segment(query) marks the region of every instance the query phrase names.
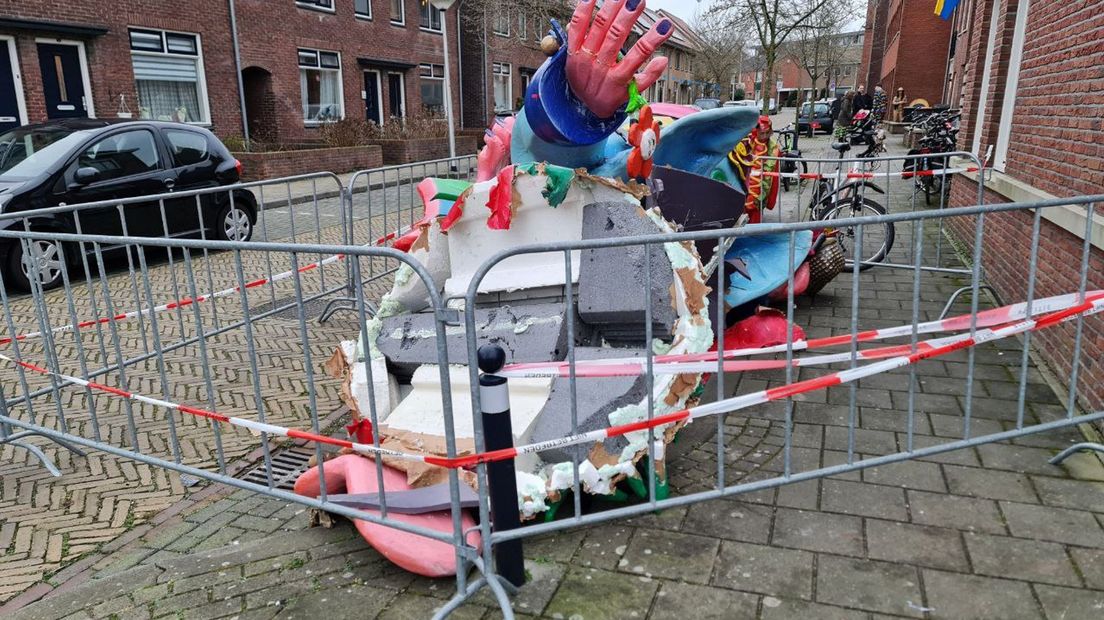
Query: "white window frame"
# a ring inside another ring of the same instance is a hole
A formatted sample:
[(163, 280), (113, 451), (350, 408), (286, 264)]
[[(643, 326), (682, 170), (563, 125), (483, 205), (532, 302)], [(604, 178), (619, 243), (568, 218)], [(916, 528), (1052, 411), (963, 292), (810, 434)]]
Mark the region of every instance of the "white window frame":
[[(442, 85), (442, 100), (441, 107), (443, 112), (445, 107), (444, 104), (444, 64), (440, 65), (432, 63), (421, 63), (419, 66), (419, 80), (427, 80), (440, 82)], [(440, 67), (442, 74), (440, 77), (434, 75), (436, 67)], [(424, 101), (420, 101), (420, 105), (423, 110), (427, 107)], [(430, 76), (425, 76), (422, 72), (429, 68)], [(419, 83), (419, 98), (421, 95), (420, 81)]]
[(336, 12), (336, 0), (328, 0), (330, 4), (329, 8), (317, 4), (317, 0), (296, 0), (296, 7), (321, 12), (335, 14)]
[(368, 10), (366, 14), (359, 11), (356, 7), (356, 0), (354, 0), (353, 6), (354, 10), (354, 15), (355, 19), (370, 21), (373, 19), (372, 6), (372, 0), (365, 0), (367, 4)]
[[(422, 5), (430, 10), (430, 26), (424, 26), (421, 22), (421, 14), (419, 11), (419, 28), (421, 31), (435, 34), (442, 34), (447, 17), (446, 13), (433, 6), (432, 2), (426, 0), (426, 4)], [(441, 28), (436, 29), (432, 27), (432, 15), (434, 11), (437, 11), (440, 15)]]
[(1001, 172), (1005, 170), (1010, 142), (1013, 118), (1016, 102), (1016, 96), (1025, 40), (1028, 13), (1030, 8), (1030, 0), (1020, 0), (1017, 10), (1015, 25), (1006, 78), (1005, 88), (994, 156), (993, 167)]
[(1002, 0), (994, 0), (990, 16), (990, 26), (985, 57), (981, 86), (977, 103), (974, 124), (974, 133), (971, 150), (975, 154), (980, 154), (982, 133), (987, 109), (992, 71), (992, 64), (996, 42), (996, 36), (998, 28), (998, 14), (1000, 10)]
[(85, 101), (88, 118), (96, 118), (94, 107), (94, 98), (92, 93), (88, 62), (84, 42), (79, 40), (41, 37), (36, 37), (34, 41), (37, 43), (74, 46), (78, 48), (78, 54), (81, 67), (82, 81), (85, 93)]
[[(405, 16), (405, 0), (399, 0), (401, 10), (397, 19), (393, 13), (391, 14), (389, 19), (391, 24), (404, 26), (406, 25)], [(391, 11), (391, 7), (389, 6), (388, 10)]]
[(513, 109), (514, 96), (513, 95), (513, 86), (512, 63), (493, 62), (492, 67), (492, 99), (493, 99), (495, 80), (498, 78), (505, 78), (505, 82), (507, 87), (506, 100), (506, 107), (500, 108), (496, 107), (495, 111), (509, 110)]
[(390, 104), (390, 92), (391, 84), (390, 77), (394, 75), (399, 76), (400, 92), (401, 107), (402, 115), (395, 115), (392, 110), (388, 118), (396, 118), (405, 119), (407, 116), (407, 106), (405, 88), (405, 76), (402, 72), (392, 71), (386, 72), (389, 97), (389, 106)]
[[(305, 69), (336, 72), (338, 76), (337, 100), (340, 105), (340, 111), (339, 120), (345, 120), (347, 111), (344, 98), (343, 83), (343, 60), (339, 51), (296, 47), (297, 69), (301, 71)], [(319, 66), (311, 67), (305, 67), (299, 64), (298, 57), (300, 51), (310, 51), (315, 52), (317, 59), (319, 52), (333, 53), (337, 55), (338, 63), (338, 68), (322, 68), (319, 58)], [(326, 121), (309, 120), (303, 119), (304, 127), (318, 127), (326, 123)], [(299, 99), (302, 101), (302, 91)], [(299, 83), (302, 84), (301, 78)]]
[(519, 18), (518, 25), (518, 33), (517, 35), (519, 39), (525, 41), (528, 37), (528, 24), (529, 16), (523, 11), (519, 11), (518, 14)]
[(28, 118), (23, 85), (18, 58), (18, 51), (16, 46), (14, 37), (7, 35), (0, 35), (0, 44), (6, 44), (8, 49), (13, 79), (13, 86), (15, 90), (17, 107), (18, 120), (19, 124), (24, 125), (29, 123)]
[[(197, 33), (134, 26), (133, 29), (145, 31), (162, 33), (162, 40), (168, 49), (164, 34), (175, 34), (195, 37), (197, 53), (195, 57), (197, 65), (197, 96), (201, 107), (202, 117), (207, 120), (186, 123), (186, 124), (204, 127), (208, 127), (212, 125), (208, 92), (205, 74), (205, 66), (203, 58), (202, 35)], [(130, 28), (126, 30), (128, 48), (132, 56), (136, 54), (148, 56), (180, 58), (179, 57), (190, 57), (185, 55), (136, 50), (130, 49)], [(137, 80), (135, 80), (135, 88), (137, 88)]]
[[(497, 14), (494, 17), (492, 21), (492, 31), (496, 36), (505, 37), (509, 37), (511, 30), (511, 20), (508, 9), (502, 8), (503, 13)], [(505, 31), (498, 30), (500, 23), (505, 25)]]

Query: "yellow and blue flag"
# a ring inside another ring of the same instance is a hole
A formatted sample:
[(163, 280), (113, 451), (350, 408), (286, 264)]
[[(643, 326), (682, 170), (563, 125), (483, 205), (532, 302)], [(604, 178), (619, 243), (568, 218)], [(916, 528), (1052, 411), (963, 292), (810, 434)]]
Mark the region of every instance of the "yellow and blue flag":
[(936, 0), (934, 13), (945, 20), (949, 20), (958, 4), (959, 4), (959, 0)]

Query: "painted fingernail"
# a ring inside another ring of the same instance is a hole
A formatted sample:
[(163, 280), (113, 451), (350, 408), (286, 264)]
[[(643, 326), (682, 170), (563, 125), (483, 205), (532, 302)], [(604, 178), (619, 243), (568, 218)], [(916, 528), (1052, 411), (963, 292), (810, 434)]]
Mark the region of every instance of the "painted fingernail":
[(672, 24), (669, 20), (663, 19), (657, 26), (657, 31), (662, 35), (666, 35), (671, 30)]
[(485, 131), (485, 135), (488, 137), (494, 137), (494, 133), (490, 129), (486, 129)]
[(628, 0), (626, 4), (626, 8), (631, 11), (635, 11), (640, 4), (641, 0)]

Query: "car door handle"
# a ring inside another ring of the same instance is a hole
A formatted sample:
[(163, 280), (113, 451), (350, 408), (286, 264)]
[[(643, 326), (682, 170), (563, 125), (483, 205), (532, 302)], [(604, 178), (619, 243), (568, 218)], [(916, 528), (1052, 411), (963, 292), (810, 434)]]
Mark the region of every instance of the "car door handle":
[(162, 181), (167, 189), (171, 190), (175, 187), (176, 179), (174, 178), (166, 178)]

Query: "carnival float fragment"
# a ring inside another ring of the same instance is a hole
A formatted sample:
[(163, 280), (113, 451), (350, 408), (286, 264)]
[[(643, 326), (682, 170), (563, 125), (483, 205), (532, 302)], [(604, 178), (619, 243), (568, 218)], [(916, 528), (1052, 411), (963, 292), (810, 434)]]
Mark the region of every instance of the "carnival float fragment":
[[(755, 110), (738, 107), (699, 111), (682, 106), (648, 105), (640, 97), (663, 73), (668, 59), (651, 55), (673, 32), (673, 23), (661, 19), (623, 55), (620, 50), (646, 2), (607, 2), (599, 9), (594, 0), (579, 3), (566, 33), (554, 22), (544, 49), (552, 53), (531, 81), (521, 113), (488, 129), (475, 183), (429, 178), (417, 185), (425, 216), (394, 244), (424, 266), (433, 280), (425, 283), (404, 265), (359, 339), (342, 342), (326, 369), (343, 382), (343, 399), (351, 411), (350, 434), (358, 441), (405, 453), (446, 455), (446, 428), (436, 326), (426, 283), (446, 299), (464, 298), (480, 265), (501, 250), (532, 244), (605, 239), (735, 227), (744, 213), (745, 189), (727, 155), (759, 122)], [(723, 303), (734, 336), (747, 346), (776, 345), (786, 333), (784, 315), (760, 311), (759, 304), (786, 282), (807, 257), (812, 234), (800, 232), (792, 255), (789, 234), (741, 237), (718, 249), (716, 242), (666, 242), (647, 252), (642, 245), (572, 251), (569, 270), (564, 252), (517, 254), (498, 263), (478, 282), (475, 307), (455, 306), (475, 317), (477, 344), (499, 344), (509, 363), (563, 362), (572, 346), (576, 360), (646, 357), (648, 349), (668, 355), (697, 355), (716, 347), (714, 303)], [(656, 374), (652, 386), (644, 375), (580, 379), (574, 389), (577, 427), (572, 422), (572, 390), (567, 377), (549, 376), (510, 379), (510, 412), (516, 444), (538, 442), (647, 419), (671, 413), (696, 404), (703, 378), (700, 373)], [(573, 462), (577, 460), (583, 493), (618, 497), (626, 488), (645, 493), (641, 461), (649, 452), (649, 431), (637, 431), (590, 445), (565, 447), (517, 457), (518, 504), (524, 518), (551, 517), (574, 483)], [(376, 525), (357, 521), (363, 537), (406, 570), (438, 577), (455, 571), (455, 552), (449, 544), (407, 534), (385, 537)], [(445, 329), (453, 427), (459, 456), (475, 452), (466, 330), (461, 326)], [(345, 455), (325, 464), (329, 492), (378, 493), (375, 462), (363, 455)], [(387, 492), (444, 488), (448, 470), (426, 463), (383, 456)], [(682, 423), (654, 429), (658, 495), (667, 495), (664, 454)], [(402, 515), (405, 521), (448, 532), (454, 527), (447, 511)], [(720, 249), (727, 285), (719, 292), (703, 266)], [(297, 493), (318, 496), (319, 469), (311, 469), (296, 484)], [(474, 471), (461, 469), (460, 481), (475, 488)], [(427, 503), (441, 497), (426, 490)]]

